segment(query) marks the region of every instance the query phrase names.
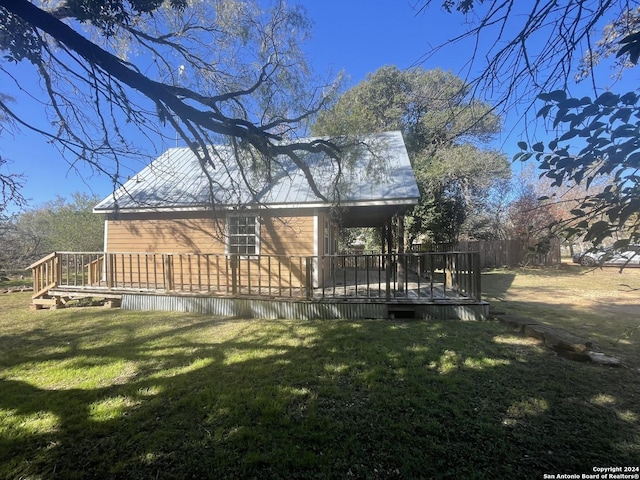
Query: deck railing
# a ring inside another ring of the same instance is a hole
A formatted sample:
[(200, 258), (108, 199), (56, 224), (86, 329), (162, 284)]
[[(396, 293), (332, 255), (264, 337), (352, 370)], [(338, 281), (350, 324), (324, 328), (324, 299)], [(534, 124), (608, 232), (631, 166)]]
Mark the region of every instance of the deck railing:
[(146, 253), (56, 252), (33, 264), (34, 299), (53, 289), (99, 292), (169, 292), (229, 296), (250, 296), (276, 298), (332, 299), (337, 298), (369, 299), (426, 298), (433, 300), (452, 298), (480, 300), (481, 294), (479, 255), (475, 252), (462, 252), (386, 254), (358, 254), (315, 256), (254, 255), (250, 256), (198, 253)]
[(325, 298), (343, 297), (360, 299), (383, 298), (389, 301), (393, 298), (426, 298), (433, 301), (442, 299), (463, 298), (480, 301), (481, 297), (481, 270), (479, 266), (479, 254), (475, 252), (419, 252), (421, 253), (385, 254), (351, 254), (320, 257), (318, 268), (319, 278), (324, 279), (316, 295)]

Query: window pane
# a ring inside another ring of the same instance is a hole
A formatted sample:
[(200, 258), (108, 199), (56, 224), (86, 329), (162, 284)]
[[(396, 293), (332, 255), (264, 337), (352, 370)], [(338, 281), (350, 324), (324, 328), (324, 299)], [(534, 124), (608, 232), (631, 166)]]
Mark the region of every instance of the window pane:
[(248, 255), (255, 254), (257, 249), (257, 239), (256, 216), (232, 216), (228, 218), (228, 249), (229, 253), (243, 255)]

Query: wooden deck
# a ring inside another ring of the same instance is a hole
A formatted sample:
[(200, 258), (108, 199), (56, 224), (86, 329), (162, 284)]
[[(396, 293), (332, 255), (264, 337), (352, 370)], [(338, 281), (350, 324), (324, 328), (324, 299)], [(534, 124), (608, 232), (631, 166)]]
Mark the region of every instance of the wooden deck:
[(317, 304), (375, 304), (396, 305), (423, 305), (436, 304), (459, 305), (482, 304), (478, 253), (467, 252), (345, 255), (306, 257), (264, 256), (243, 257), (211, 254), (117, 253), (91, 252), (56, 252), (32, 265), (34, 284), (33, 305), (37, 308), (61, 306), (70, 298), (94, 296), (120, 300), (126, 296), (210, 298), (212, 303), (225, 299), (301, 302)]

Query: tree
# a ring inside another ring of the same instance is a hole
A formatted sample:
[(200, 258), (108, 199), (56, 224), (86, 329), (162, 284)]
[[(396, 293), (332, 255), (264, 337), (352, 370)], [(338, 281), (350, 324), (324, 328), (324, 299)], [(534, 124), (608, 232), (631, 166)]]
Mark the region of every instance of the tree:
[(317, 135), (338, 135), (389, 130), (402, 130), (421, 194), (421, 202), (412, 213), (411, 219), (407, 224), (412, 235), (427, 234), (432, 241), (449, 242), (457, 238), (470, 213), (478, 209), (494, 181), (508, 176), (510, 172), (508, 162), (501, 153), (478, 147), (500, 130), (500, 118), (493, 114), (490, 106), (471, 97), (468, 85), (455, 75), (438, 69), (427, 71), (420, 69), (404, 71), (388, 65), (370, 75), (362, 82), (343, 94), (331, 109), (320, 114), (312, 129)]
[[(8, 167), (9, 161), (0, 154), (0, 222), (5, 223), (9, 221), (5, 215), (8, 205), (13, 204), (19, 207), (23, 206), (26, 202), (20, 191), (23, 185), (24, 179), (22, 175), (10, 171)], [(12, 125), (9, 119), (5, 115), (1, 108), (0, 111), (0, 137), (9, 130)], [(0, 103), (7, 103), (12, 101), (12, 98), (0, 92)]]
[(281, 1), (266, 13), (256, 2), (233, 0), (111, 0), (104, 2), (89, 0), (32, 3), (28, 0), (0, 0), (0, 48), (4, 53), (4, 62), (0, 64), (4, 87), (17, 83), (10, 66), (22, 62), (28, 63), (42, 80), (46, 117), (53, 130), (38, 122), (38, 112), (27, 118), (0, 97), (0, 112), (21, 127), (39, 132), (56, 145), (72, 165), (81, 159), (111, 177), (115, 186), (122, 182), (121, 167), (124, 159), (140, 153), (130, 135), (144, 135), (152, 142), (167, 138), (167, 132), (176, 132), (204, 163), (224, 168), (224, 159), (215, 155), (207, 145), (230, 143), (237, 153), (236, 160), (241, 168), (247, 166), (238, 159), (252, 155), (252, 165), (261, 163), (272, 169), (278, 169), (277, 156), (282, 155), (300, 167), (318, 197), (325, 198), (324, 192), (318, 191), (300, 152), (324, 151), (338, 162), (339, 150), (336, 144), (322, 140), (307, 142), (279, 142), (284, 138), (295, 139), (307, 119), (321, 109), (331, 97), (331, 85), (309, 87), (309, 72), (297, 44), (304, 40), (309, 24), (300, 8), (289, 8)]
[(603, 27), (601, 38), (596, 42), (594, 47), (589, 49), (580, 61), (578, 72), (576, 75), (576, 80), (582, 80), (589, 77), (594, 68), (604, 60), (615, 57), (613, 77), (617, 79), (621, 77), (624, 70), (633, 66), (634, 62), (631, 52), (625, 54), (617, 55), (621, 49), (621, 40), (626, 39), (629, 46), (628, 40), (633, 38), (634, 33), (640, 31), (640, 7), (635, 7), (622, 12), (620, 16), (610, 21)]
[[(568, 98), (564, 91), (556, 91), (540, 97), (548, 103), (538, 112), (541, 117), (552, 117), (554, 125), (565, 125), (565, 133), (549, 142), (546, 149), (542, 142), (530, 146), (523, 142), (519, 146), (524, 150), (515, 157), (524, 161), (534, 156), (538, 161), (542, 174), (551, 180), (554, 186), (568, 185), (585, 186), (587, 194), (572, 211), (573, 217), (563, 221), (560, 225), (569, 236), (584, 235), (585, 240), (597, 245), (610, 237), (618, 238), (616, 247), (637, 249), (640, 242), (640, 220), (637, 215), (640, 210), (640, 96), (632, 92), (619, 96), (608, 91), (594, 100), (588, 97), (580, 99)], [(601, 178), (612, 179), (602, 188), (591, 192), (590, 187)], [(577, 139), (586, 145), (576, 153), (572, 152), (569, 141)]]
[(90, 252), (103, 250), (104, 234), (103, 219), (91, 211), (100, 198), (75, 192), (70, 200), (61, 197), (3, 220), (0, 224), (0, 237), (3, 247), (0, 256), (0, 268), (24, 268), (32, 262), (53, 251), (80, 251)]
[[(584, 52), (597, 52), (596, 44), (600, 25), (607, 21), (611, 31), (621, 32), (615, 53), (624, 62), (628, 60), (635, 64), (640, 54), (640, 34), (637, 23), (633, 24), (634, 12), (632, 4), (625, 0), (554, 0), (543, 2), (520, 2), (516, 0), (506, 0), (502, 2), (487, 2), (480, 0), (422, 0), (415, 6), (420, 13), (441, 6), (450, 13), (456, 12), (465, 16), (468, 27), (466, 31), (425, 53), (422, 61), (427, 61), (431, 55), (444, 48), (453, 48), (465, 42), (472, 47), (468, 69), (468, 82), (473, 86), (475, 95), (488, 94), (496, 105), (508, 110), (522, 104), (527, 112), (533, 106), (538, 94), (558, 89), (569, 90), (579, 64), (592, 74), (596, 62), (588, 63), (589, 55)], [(597, 83), (591, 74), (594, 90)], [(578, 75), (585, 76), (583, 68)], [(623, 25), (629, 29), (617, 28)]]
[[(513, 0), (486, 3), (481, 0), (443, 0), (442, 4), (449, 12), (455, 9), (465, 14), (474, 13), (477, 20), (470, 29), (455, 40), (474, 38), (479, 46), (483, 35), (492, 35), (487, 52), (474, 52), (474, 58), (487, 58), (472, 82), (477, 89), (489, 90), (501, 83), (505, 88), (498, 88), (499, 103), (506, 106), (526, 101), (528, 110), (538, 98), (546, 103), (538, 112), (538, 118), (550, 119), (552, 128), (559, 132), (549, 144), (520, 142), (523, 151), (516, 157), (523, 160), (534, 157), (539, 161), (542, 174), (552, 180), (554, 186), (582, 186), (588, 189), (604, 176), (613, 180), (601, 190), (587, 194), (573, 211), (573, 217), (558, 222), (568, 236), (583, 235), (596, 246), (611, 236), (618, 237), (617, 246), (624, 247), (640, 242), (638, 214), (640, 207), (640, 193), (638, 185), (639, 158), (638, 141), (640, 134), (638, 95), (634, 92), (620, 94), (599, 90), (594, 76), (595, 68), (601, 60), (616, 54), (618, 71), (637, 64), (640, 57), (640, 11), (634, 2), (619, 0), (554, 0), (547, 2), (524, 3)], [(569, 80), (573, 77), (579, 79), (590, 77), (595, 99), (571, 96)], [(596, 42), (600, 25), (605, 23), (602, 38)], [(424, 9), (434, 2), (426, 0), (419, 7)]]
[(552, 199), (556, 198), (554, 189), (550, 187), (550, 182), (543, 178), (539, 178), (533, 165), (526, 165), (519, 174), (513, 176), (511, 188), (512, 199), (509, 203), (506, 219), (506, 226), (509, 238), (523, 240), (529, 243), (533, 241), (543, 240), (554, 236), (553, 227), (561, 218), (561, 213), (558, 204), (554, 203)]

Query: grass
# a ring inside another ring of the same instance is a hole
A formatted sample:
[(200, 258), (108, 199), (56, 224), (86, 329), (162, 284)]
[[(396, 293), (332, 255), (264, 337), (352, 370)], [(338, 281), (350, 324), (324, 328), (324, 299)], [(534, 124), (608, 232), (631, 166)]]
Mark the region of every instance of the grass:
[[(60, 479), (327, 478), (542, 478), (545, 473), (587, 473), (595, 466), (638, 465), (640, 456), (640, 384), (638, 368), (613, 369), (565, 360), (494, 321), (481, 322), (240, 320), (189, 314), (126, 311), (97, 308), (39, 311), (26, 310), (29, 294), (0, 295), (0, 479)], [(503, 306), (525, 309), (510, 296), (519, 283), (520, 273), (506, 272), (515, 276), (502, 286)]]
[(619, 356), (628, 364), (640, 367), (640, 330), (640, 268), (627, 268), (621, 272), (618, 267), (586, 268), (570, 264), (564, 264), (555, 268), (534, 268), (493, 270), (483, 275), (483, 293), (494, 309), (530, 317), (539, 321), (576, 334), (596, 342), (603, 351)]

